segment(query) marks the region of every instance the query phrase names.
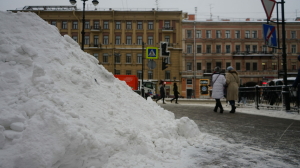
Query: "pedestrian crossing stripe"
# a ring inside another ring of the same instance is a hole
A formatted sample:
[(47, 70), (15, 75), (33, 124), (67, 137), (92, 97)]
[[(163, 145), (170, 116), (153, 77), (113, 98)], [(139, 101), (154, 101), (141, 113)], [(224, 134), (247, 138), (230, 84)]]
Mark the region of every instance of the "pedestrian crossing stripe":
[(146, 59), (158, 59), (158, 48), (156, 47), (147, 47), (146, 50)]

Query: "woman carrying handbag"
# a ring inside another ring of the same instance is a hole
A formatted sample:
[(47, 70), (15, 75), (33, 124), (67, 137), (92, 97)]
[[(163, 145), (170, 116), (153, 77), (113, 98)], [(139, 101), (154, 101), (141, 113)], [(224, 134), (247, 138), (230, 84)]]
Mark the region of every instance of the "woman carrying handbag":
[(220, 73), (221, 70), (220, 67), (215, 67), (214, 72), (212, 76), (212, 98), (214, 98), (216, 102), (215, 109), (212, 111), (217, 112), (218, 108), (220, 108), (220, 113), (223, 113), (224, 110), (221, 103), (220, 99), (224, 97), (224, 85), (226, 84), (226, 80), (223, 74), (222, 76)]

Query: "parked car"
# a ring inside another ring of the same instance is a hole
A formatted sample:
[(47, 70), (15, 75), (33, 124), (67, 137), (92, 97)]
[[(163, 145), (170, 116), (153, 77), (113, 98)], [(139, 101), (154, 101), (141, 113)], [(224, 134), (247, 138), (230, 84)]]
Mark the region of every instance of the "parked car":
[[(275, 86), (279, 86), (284, 84), (284, 83), (282, 78), (278, 79), (273, 79), (272, 81), (274, 81), (275, 85)], [(287, 80), (287, 85), (292, 85), (296, 78), (297, 77), (288, 77)], [(269, 82), (271, 82), (269, 81), (267, 86), (269, 86)]]

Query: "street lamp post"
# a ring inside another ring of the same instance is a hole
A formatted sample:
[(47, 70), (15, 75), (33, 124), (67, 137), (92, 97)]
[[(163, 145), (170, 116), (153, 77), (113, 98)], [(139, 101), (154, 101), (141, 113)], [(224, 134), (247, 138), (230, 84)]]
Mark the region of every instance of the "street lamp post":
[[(85, 30), (84, 32), (85, 28), (85, 2), (89, 0), (80, 0), (83, 1), (83, 9), (82, 24), (82, 30), (81, 35), (82, 33), (82, 40), (81, 38), (82, 42), (82, 47), (81, 47), (84, 52), (84, 42)], [(99, 0), (93, 0), (92, 2), (94, 6), (97, 6), (99, 2), (97, 1)], [(73, 6), (74, 5), (76, 4), (76, 0), (70, 0), (70, 2)]]

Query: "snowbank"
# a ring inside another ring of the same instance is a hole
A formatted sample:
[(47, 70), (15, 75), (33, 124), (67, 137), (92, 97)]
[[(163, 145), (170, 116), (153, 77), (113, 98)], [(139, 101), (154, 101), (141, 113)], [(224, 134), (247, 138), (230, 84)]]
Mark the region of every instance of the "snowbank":
[(98, 64), (98, 60), (81, 50), (78, 44), (66, 35), (62, 37), (56, 27), (50, 25), (33, 13), (20, 13), (0, 12), (0, 117), (0, 167), (11, 168), (19, 167), (26, 168), (57, 167), (64, 168), (87, 167), (160, 167), (165, 163), (169, 164), (174, 162), (177, 167), (182, 167), (179, 163), (182, 149), (194, 144), (200, 135), (197, 125), (189, 118), (174, 119), (174, 114), (163, 109), (151, 100), (145, 100), (135, 93), (123, 82), (118, 80), (102, 66)]

